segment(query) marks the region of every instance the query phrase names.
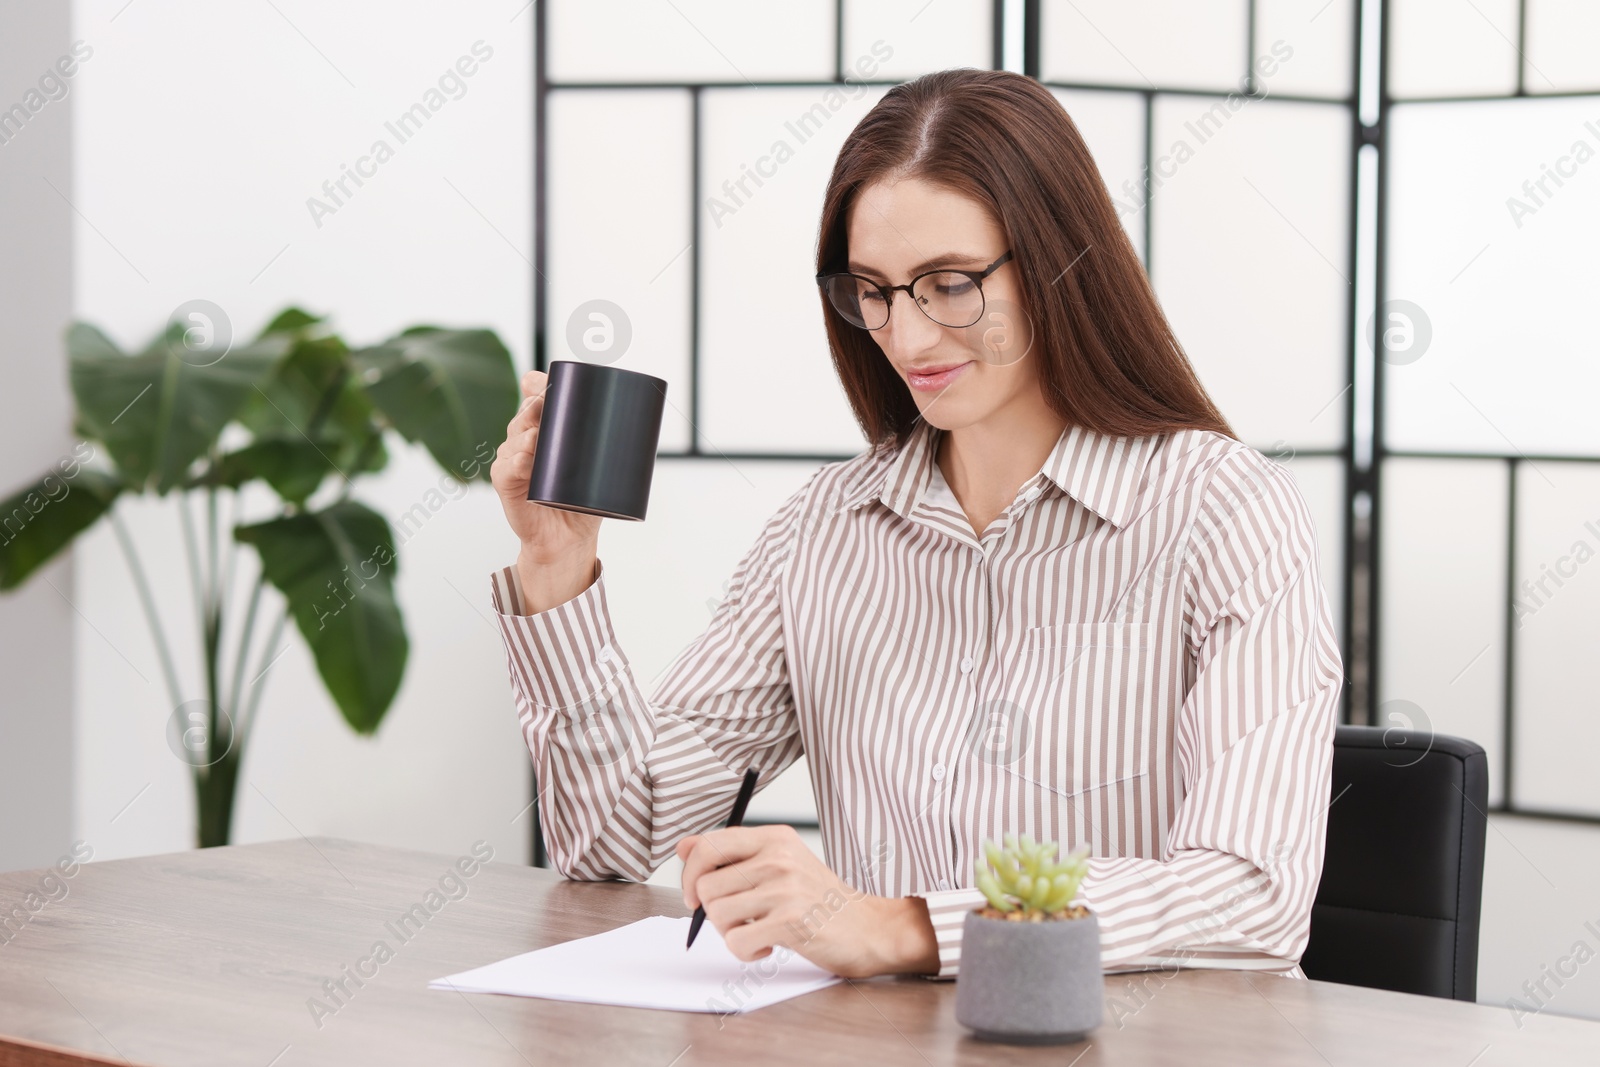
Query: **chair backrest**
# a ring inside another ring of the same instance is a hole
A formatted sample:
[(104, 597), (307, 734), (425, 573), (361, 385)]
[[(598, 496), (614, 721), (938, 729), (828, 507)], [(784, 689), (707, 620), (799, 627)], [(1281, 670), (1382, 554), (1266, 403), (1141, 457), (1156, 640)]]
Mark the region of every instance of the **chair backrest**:
[(1336, 731), (1324, 867), (1313, 909), (1309, 941), (1300, 965), (1309, 978), (1470, 1001), (1475, 1000), (1487, 804), (1487, 760), (1483, 749), (1471, 741), (1415, 730), (1341, 726)]

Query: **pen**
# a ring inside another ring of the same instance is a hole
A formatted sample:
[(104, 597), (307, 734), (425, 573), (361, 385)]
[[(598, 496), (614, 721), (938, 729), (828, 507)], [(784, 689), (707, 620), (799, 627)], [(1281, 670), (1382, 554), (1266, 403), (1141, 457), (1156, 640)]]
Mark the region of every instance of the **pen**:
[[(746, 771), (730, 815), (725, 825), (728, 828), (740, 826), (747, 806), (754, 792), (759, 772), (754, 767)], [(706, 917), (704, 908), (702, 904), (695, 909), (692, 918), (686, 948), (691, 947)]]

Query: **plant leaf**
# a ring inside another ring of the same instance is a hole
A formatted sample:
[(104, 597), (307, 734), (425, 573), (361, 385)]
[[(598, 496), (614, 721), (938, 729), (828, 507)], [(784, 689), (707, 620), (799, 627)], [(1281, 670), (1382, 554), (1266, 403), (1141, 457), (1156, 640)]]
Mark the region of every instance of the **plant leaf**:
[[(375, 409), (356, 379), (349, 360), (349, 351), (340, 337), (299, 337), (269, 380), (248, 400), (238, 420), (260, 440), (315, 442), (324, 464), (323, 473), (334, 471), (342, 478), (381, 469), (387, 461), (382, 428), (375, 420)], [(294, 501), (294, 494), (287, 495), (274, 483), (286, 500)], [(309, 476), (309, 467), (296, 467)], [(289, 486), (297, 493), (298, 483)]]
[(240, 414), (240, 422), (253, 432), (288, 430), (317, 436), (329, 422), (339, 424), (364, 421), (372, 407), (358, 388), (347, 398), (345, 388), (352, 373), (347, 357), (349, 352), (341, 339), (335, 336), (294, 338), (285, 357), (259, 392), (251, 397)]
[(368, 395), (393, 426), (410, 441), (422, 443), (446, 471), (459, 480), (487, 479), (493, 446), (504, 437), (505, 426), (516, 413), (520, 397), (517, 378), (508, 350), (490, 330), (449, 330), (432, 327), (413, 327), (378, 346), (352, 352), (351, 360)]
[(374, 734), (398, 690), (408, 655), (408, 642), (393, 586), (398, 563), (390, 529), (383, 517), (361, 504), (346, 500), (319, 511), (236, 528), (235, 539), (257, 546), (266, 578), (285, 596), (298, 627), (310, 647), (325, 685), (351, 727), (359, 734)]
[(325, 321), (325, 317), (313, 315), (297, 307), (291, 306), (280, 312), (262, 331), (261, 336), (280, 333), (299, 333), (311, 326)]
[(210, 366), (196, 366), (179, 357), (184, 329), (173, 323), (139, 355), (125, 355), (99, 329), (82, 322), (72, 324), (67, 337), (71, 383), (77, 404), (79, 432), (104, 444), (126, 485), (137, 490), (152, 487), (163, 493), (184, 483), (189, 466), (212, 447), (221, 431), (288, 350), (287, 338), (273, 337), (234, 347)]
[(976, 876), (976, 886), (983, 893), (989, 904), (997, 910), (1004, 912), (1014, 911), (1014, 906), (1009, 901), (993, 875), (987, 871), (979, 871)]
[(82, 469), (69, 479), (49, 473), (0, 502), (0, 589), (13, 589), (69, 544), (80, 533), (96, 522), (111, 508), (124, 487), (118, 479), (104, 472)]
[(221, 456), (200, 483), (235, 488), (257, 477), (266, 481), (286, 503), (301, 504), (316, 491), (325, 476), (334, 469), (330, 456), (340, 446), (337, 439), (326, 436), (320, 444), (296, 435), (279, 433), (261, 436), (249, 445)]

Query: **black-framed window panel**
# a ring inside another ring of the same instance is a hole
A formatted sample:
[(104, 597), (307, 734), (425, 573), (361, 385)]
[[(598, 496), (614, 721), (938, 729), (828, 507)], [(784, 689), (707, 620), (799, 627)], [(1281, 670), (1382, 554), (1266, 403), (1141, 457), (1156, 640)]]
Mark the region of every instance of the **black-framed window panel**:
[[(841, 458), (859, 452), (862, 442), (831, 371), (811, 277), (815, 218), (827, 172), (846, 133), (891, 83), (935, 68), (994, 65), (999, 38), (998, 7), (847, 0), (786, 5), (781, 13), (755, 13), (742, 4), (642, 0), (620, 5), (550, 4), (544, 20), (548, 37), (541, 91), (549, 125), (541, 150), (548, 238), (544, 238), (542, 330), (548, 358), (595, 358), (577, 346), (630, 333), (622, 364), (667, 379), (669, 404), (662, 435), (662, 457)], [(750, 403), (782, 377), (787, 402), (778, 408)]]
[(1041, 81), (1069, 85), (1120, 86), (1137, 89), (1221, 93), (1257, 91), (1329, 101), (1347, 101), (1353, 95), (1355, 0), (1053, 0), (1041, 0), (1039, 23)]
[(1044, 0), (1029, 31), (1037, 35), (1037, 75), (1054, 89), (1086, 138), (1171, 322), (1202, 378), (1243, 439), (1293, 469), (1317, 526), (1323, 582), (1347, 658), (1352, 435), (1355, 285), (1356, 20), (1352, 1), (1301, 3), (1296, 0), (1153, 0), (1132, 4), (1110, 0)]
[(1431, 0), (1391, 0), (1386, 14), (1388, 27), (1387, 95), (1395, 101), (1557, 95), (1600, 91), (1600, 73), (1595, 62), (1596, 42), (1600, 40), (1600, 7), (1585, 0), (1476, 0), (1471, 4)]
[(1351, 365), (1351, 168), (1350, 113), (1347, 105), (1261, 99), (1230, 112), (1224, 97), (1155, 93), (1152, 110), (1157, 169), (1167, 157), (1171, 175), (1152, 190), (1150, 271), (1158, 296), (1201, 377), (1242, 438), (1293, 469), (1317, 525), (1322, 574), (1336, 628), (1342, 633)]
[[(657, 477), (672, 500), (714, 497), (727, 503), (716, 529), (698, 528), (697, 541), (721, 543), (725, 555), (747, 547), (729, 532), (742, 516), (758, 523), (819, 460), (847, 458), (864, 445), (831, 373), (811, 275), (816, 219), (828, 171), (846, 133), (889, 85), (933, 69), (999, 65), (1000, 5), (853, 0), (785, 4), (781, 12), (705, 0), (643, 0), (599, 6), (556, 0), (537, 11), (536, 363), (563, 358), (599, 359), (660, 376), (670, 383)], [(759, 814), (815, 825), (807, 789), (786, 801), (781, 781), (761, 797)], [(534, 861), (544, 860), (534, 809)], [(671, 523), (669, 499), (651, 510)]]
[[(740, 5), (679, 0), (590, 6), (561, 0), (539, 6), (538, 98), (536, 359), (583, 358), (584, 329), (604, 331), (625, 320), (631, 339), (618, 364), (657, 374), (671, 383), (662, 452), (665, 477), (735, 461), (746, 485), (807, 462), (849, 457), (864, 446), (832, 375), (810, 275), (816, 216), (828, 170), (843, 136), (889, 85), (929, 69), (1000, 65), (1003, 27), (1020, 23), (1025, 70), (1051, 86), (1083, 132), (1180, 336), (1241, 437), (1294, 469), (1319, 529), (1324, 580), (1351, 662), (1353, 497), (1362, 486), (1352, 467), (1357, 266), (1355, 147), (1365, 139), (1355, 116), (1357, 15), (1352, 1), (1261, 0), (1020, 2), (960, 5), (843, 0), (786, 5), (782, 15), (755, 19)], [(607, 301), (622, 316), (584, 317), (593, 301)], [(758, 404), (778, 388), (784, 404)]]
[(664, 411), (660, 448), (667, 453), (690, 451), (693, 439), (686, 397), (692, 390), (692, 217), (685, 207), (692, 194), (695, 90), (674, 88), (552, 91), (546, 95), (546, 230), (544, 236), (548, 354), (555, 359), (592, 358), (666, 379), (673, 404)]
[(1381, 304), (1386, 310), (1375, 413), (1380, 454), (1378, 671), (1379, 717), (1473, 737), (1491, 753), (1491, 803), (1500, 811), (1600, 822), (1600, 786), (1587, 762), (1600, 743), (1600, 701), (1587, 671), (1600, 631), (1600, 428), (1591, 399), (1600, 393), (1600, 355), (1591, 315), (1600, 275), (1588, 236), (1600, 231), (1600, 122), (1600, 8), (1576, 3), (1496, 0), (1477, 11), (1438, 4), (1394, 4), (1387, 24)]

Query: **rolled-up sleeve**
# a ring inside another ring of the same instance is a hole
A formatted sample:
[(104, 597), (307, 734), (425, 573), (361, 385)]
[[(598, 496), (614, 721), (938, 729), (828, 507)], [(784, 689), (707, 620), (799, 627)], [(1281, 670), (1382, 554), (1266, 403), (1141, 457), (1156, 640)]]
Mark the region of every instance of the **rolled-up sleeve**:
[(542, 613), (526, 614), (515, 567), (494, 573), (491, 584), (521, 729), (534, 763), (542, 831), (553, 865), (567, 878), (644, 880), (671, 854), (681, 837), (709, 829), (725, 817), (746, 767), (759, 766), (764, 786), (798, 758), (802, 749), (783, 643), (782, 578), (811, 486), (810, 480), (771, 517), (739, 563), (706, 630), (677, 656), (650, 697), (642, 692), (614, 630), (608, 606), (603, 563), (597, 562), (593, 583), (579, 595)]
[[(1078, 898), (1100, 923), (1103, 967), (1108, 972), (1178, 966), (1259, 969), (1295, 976), (1308, 936), (1311, 908), (1321, 873), (1334, 731), (1344, 671), (1320, 579), (1312, 519), (1289, 473), (1256, 453), (1238, 450), (1217, 463), (1185, 552), (1189, 646), (1194, 678), (1180, 710), (1177, 732), (1182, 799), (1158, 857), (1093, 856)], [(964, 888), (924, 894), (939, 943), (941, 978), (958, 973), (963, 915), (983, 902), (977, 890)]]

